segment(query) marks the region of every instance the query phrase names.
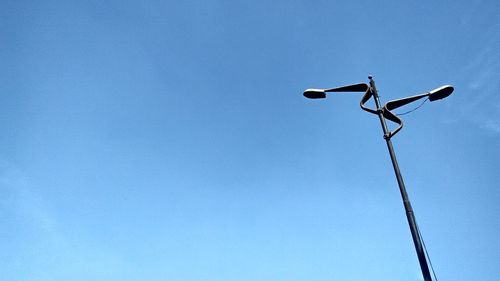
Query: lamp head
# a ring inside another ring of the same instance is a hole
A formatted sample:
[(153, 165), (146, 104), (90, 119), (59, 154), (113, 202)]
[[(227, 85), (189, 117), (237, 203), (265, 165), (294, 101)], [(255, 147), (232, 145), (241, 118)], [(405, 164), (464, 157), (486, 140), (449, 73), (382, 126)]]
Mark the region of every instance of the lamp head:
[(430, 101), (434, 101), (448, 97), (453, 91), (455, 89), (450, 85), (444, 85), (429, 92), (429, 99)]
[(317, 99), (326, 98), (326, 95), (325, 90), (321, 89), (306, 89), (303, 94), (306, 98), (313, 99)]

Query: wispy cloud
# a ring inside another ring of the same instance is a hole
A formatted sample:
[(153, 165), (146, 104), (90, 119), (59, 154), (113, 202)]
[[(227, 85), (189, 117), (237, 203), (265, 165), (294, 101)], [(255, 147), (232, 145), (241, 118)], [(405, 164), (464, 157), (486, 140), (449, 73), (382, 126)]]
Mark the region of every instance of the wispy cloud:
[(1, 192), (4, 198), (1, 206), (4, 208), (11, 208), (7, 212), (15, 213), (19, 218), (24, 220), (25, 223), (29, 223), (34, 228), (44, 233), (52, 236), (55, 235), (59, 236), (58, 233), (56, 221), (53, 215), (48, 210), (46, 203), (42, 197), (34, 191), (33, 186), (25, 175), (12, 164), (4, 160), (0, 160), (0, 180)]
[[(0, 244), (10, 245), (15, 249), (30, 249), (26, 251), (16, 251), (9, 253), (9, 257), (14, 263), (15, 268), (26, 268), (21, 272), (15, 272), (14, 268), (4, 274), (8, 276), (14, 276), (27, 280), (37, 276), (36, 280), (47, 280), (66, 279), (70, 277), (74, 280), (84, 280), (84, 277), (75, 279), (74, 276), (78, 276), (111, 275), (128, 267), (117, 253), (108, 249), (100, 249), (86, 247), (83, 245), (93, 245), (91, 241), (82, 236), (68, 235), (60, 216), (62, 210), (57, 210), (48, 199), (43, 197), (36, 185), (28, 176), (12, 164), (0, 157), (0, 213), (8, 217), (7, 224), (3, 224), (6, 230), (19, 229), (25, 229), (28, 235), (19, 237), (17, 235), (0, 237)], [(4, 266), (0, 258), (0, 267)]]
[(495, 133), (496, 133), (500, 134), (500, 121), (496, 120), (486, 120), (485, 125), (484, 123), (484, 128)]
[(497, 51), (500, 49), (500, 35), (497, 31), (500, 27), (500, 22), (491, 26), (485, 31), (484, 38), (484, 42), (479, 42), (476, 55), (471, 57), (472, 58), (465, 62), (465, 66), (459, 71), (459, 76), (465, 83), (467, 95), (463, 95), (462, 99), (459, 102), (464, 106), (461, 106), (459, 119), (471, 121), (480, 128), (495, 134), (500, 134), (500, 100), (496, 97), (500, 91), (500, 52)]

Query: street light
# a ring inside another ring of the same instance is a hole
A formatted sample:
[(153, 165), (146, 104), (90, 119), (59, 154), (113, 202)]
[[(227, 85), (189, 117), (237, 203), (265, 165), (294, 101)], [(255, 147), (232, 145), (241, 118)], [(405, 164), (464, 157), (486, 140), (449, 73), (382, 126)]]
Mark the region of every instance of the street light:
[[(396, 177), (404, 205), (409, 226), (424, 280), (427, 281), (432, 281), (430, 272), (426, 257), (424, 252), (422, 239), (418, 228), (414, 214), (396, 158), (391, 139), (403, 126), (403, 122), (392, 110), (408, 104), (417, 100), (427, 97), (431, 102), (442, 99), (448, 96), (453, 92), (454, 88), (450, 85), (446, 85), (435, 89), (429, 92), (418, 95), (390, 101), (383, 106), (382, 108), (373, 78), (369, 76), (369, 84), (363, 83), (328, 89), (307, 89), (303, 94), (306, 98), (315, 99), (326, 98), (326, 93), (333, 92), (365, 92), (361, 100), (360, 105), (363, 110), (378, 115), (382, 127)], [(386, 123), (386, 119), (396, 123), (399, 125), (395, 130), (389, 131)], [(372, 109), (365, 106), (366, 102), (373, 97), (377, 109)]]

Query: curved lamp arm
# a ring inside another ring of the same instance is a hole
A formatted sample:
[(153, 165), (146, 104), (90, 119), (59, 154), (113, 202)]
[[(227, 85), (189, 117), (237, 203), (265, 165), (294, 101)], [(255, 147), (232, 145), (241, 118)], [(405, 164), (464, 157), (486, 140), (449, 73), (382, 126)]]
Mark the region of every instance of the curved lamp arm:
[(360, 102), (360, 107), (364, 110), (371, 113), (375, 114), (379, 114), (377, 112), (377, 110), (371, 109), (365, 106), (365, 103), (373, 96), (373, 92), (371, 88), (366, 83), (367, 87), (366, 91)]
[(364, 92), (369, 90), (369, 88), (368, 84), (362, 83), (358, 83), (360, 84), (355, 84), (336, 88), (322, 89), (309, 89), (305, 90), (303, 94), (306, 98), (313, 99), (319, 99), (326, 98), (326, 93), (331, 92)]
[(417, 95), (401, 99), (393, 100), (390, 101), (385, 104), (383, 110), (383, 116), (387, 119), (398, 124), (398, 127), (394, 130), (389, 132), (388, 135), (387, 135), (383, 137), (390, 138), (393, 136), (401, 130), (403, 126), (403, 123), (401, 119), (395, 114), (390, 110), (392, 110), (400, 107), (430, 95), (430, 93), (426, 93), (418, 95)]
[(361, 100), (360, 105), (362, 109), (366, 111), (374, 114), (378, 114), (377, 110), (371, 109), (365, 106), (365, 103), (373, 96), (373, 92), (371, 88), (368, 84), (364, 83), (360, 83), (356, 84), (335, 88), (325, 89), (309, 89), (305, 90), (303, 94), (306, 98), (313, 99), (319, 99), (326, 98), (326, 92), (365, 92)]
[(393, 113), (392, 110), (408, 104), (428, 96), (428, 98), (431, 102), (442, 99), (448, 96), (453, 92), (454, 88), (450, 85), (444, 85), (429, 92), (417, 95), (395, 100), (391, 100), (384, 105), (383, 114), (384, 118), (388, 119), (400, 125), (393, 131), (389, 132), (387, 138), (393, 137), (396, 133), (400, 131), (403, 126), (402, 120)]
[(403, 123), (401, 119), (396, 115), (392, 112), (386, 108), (387, 104), (384, 107), (383, 112), (383, 116), (384, 118), (389, 120), (398, 124), (398, 126), (395, 130), (391, 131), (386, 135), (384, 135), (384, 138), (390, 138), (400, 131), (403, 127)]
[(392, 100), (386, 103), (384, 107), (385, 110), (392, 110), (400, 107), (420, 99), (424, 97), (426, 97), (430, 96), (430, 95), (429, 91), (428, 93), (421, 94), (413, 96), (395, 100)]

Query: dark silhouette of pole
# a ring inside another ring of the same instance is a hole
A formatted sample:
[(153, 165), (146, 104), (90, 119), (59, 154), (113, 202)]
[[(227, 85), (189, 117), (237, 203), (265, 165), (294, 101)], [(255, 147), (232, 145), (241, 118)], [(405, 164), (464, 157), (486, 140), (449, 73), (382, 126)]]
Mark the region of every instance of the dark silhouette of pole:
[[(428, 265), (423, 242), (419, 231), (414, 214), (400, 171), (392, 144), (391, 138), (403, 128), (403, 121), (392, 110), (408, 104), (420, 99), (425, 98), (431, 102), (443, 99), (449, 96), (454, 90), (453, 86), (449, 85), (445, 85), (425, 93), (390, 101), (385, 104), (384, 107), (381, 106), (377, 90), (372, 76), (369, 76), (369, 85), (365, 83), (354, 84), (340, 87), (324, 89), (307, 89), (302, 93), (306, 98), (313, 99), (321, 99), (326, 98), (327, 93), (340, 92), (365, 92), (359, 104), (363, 110), (378, 116), (382, 127), (396, 177), (405, 209), (408, 222), (411, 232), (421, 270), (425, 281), (432, 281)], [(392, 131), (388, 130), (386, 119), (398, 124), (398, 127)], [(373, 96), (376, 105), (376, 109), (369, 108), (365, 105), (371, 98)]]
[(380, 103), (378, 94), (372, 76), (369, 76), (371, 90), (373, 94), (377, 109), (377, 111), (384, 134), (384, 138), (386, 141), (392, 163), (399, 187), (404, 206), (406, 211), (406, 215), (417, 254), (422, 273), (425, 281), (432, 281), (430, 272), (420, 236), (418, 230), (415, 217), (405, 186), (399, 167), (394, 150), (391, 140), (391, 135), (383, 115), (383, 109)]

